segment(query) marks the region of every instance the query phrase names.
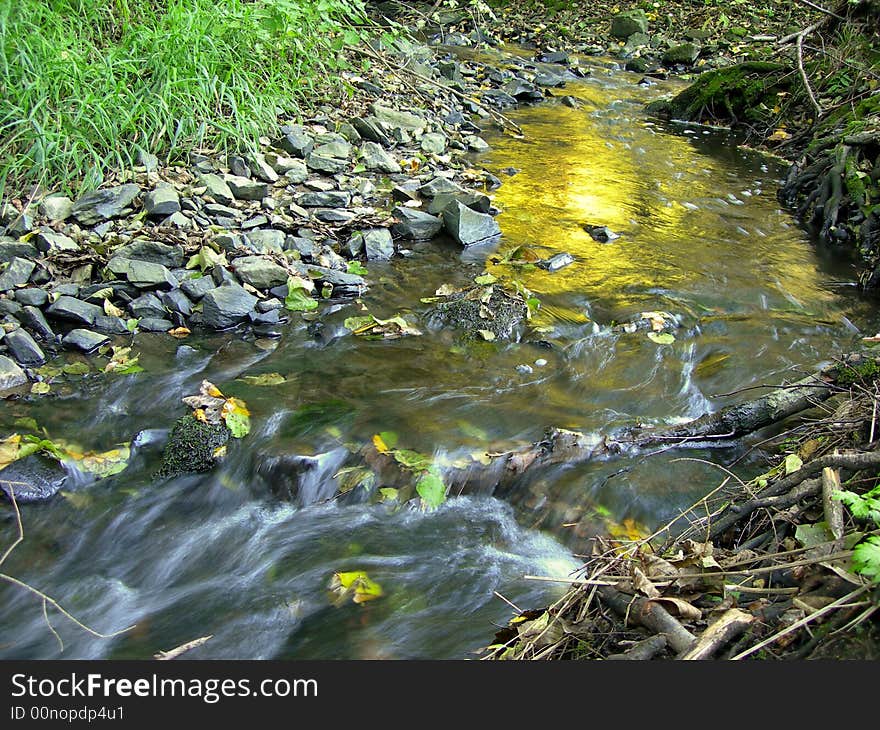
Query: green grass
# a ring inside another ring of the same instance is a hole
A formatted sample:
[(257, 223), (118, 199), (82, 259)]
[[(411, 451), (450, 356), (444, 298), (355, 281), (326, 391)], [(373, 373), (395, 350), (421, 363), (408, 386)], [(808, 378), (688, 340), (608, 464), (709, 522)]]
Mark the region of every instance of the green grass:
[(362, 0), (0, 0), (0, 195), (21, 193), (30, 184), (73, 192), (98, 186), (108, 171), (129, 167), (141, 149), (171, 160), (196, 146), (209, 146), (219, 150), (251, 147), (259, 135), (270, 133), (277, 124), (279, 110), (290, 117), (307, 104), (309, 93), (329, 81), (345, 64), (340, 52), (344, 44), (358, 41), (356, 26), (364, 17)]

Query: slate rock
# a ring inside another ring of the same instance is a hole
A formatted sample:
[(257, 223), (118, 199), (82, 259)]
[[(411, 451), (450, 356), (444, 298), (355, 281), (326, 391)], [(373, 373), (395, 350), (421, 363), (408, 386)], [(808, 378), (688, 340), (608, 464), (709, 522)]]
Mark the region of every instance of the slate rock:
[(310, 169), (331, 174), (335, 174), (343, 171), (348, 168), (348, 160), (344, 159), (321, 155), (312, 152), (307, 156), (306, 161), (307, 167)]
[(492, 216), (474, 211), (459, 201), (455, 201), (453, 205), (448, 206), (443, 212), (443, 221), (446, 229), (454, 239), (464, 246), (468, 246), (485, 241), (500, 234), (500, 227)]
[(232, 204), (235, 200), (233, 193), (229, 186), (223, 178), (218, 175), (210, 173), (200, 175), (198, 179), (199, 185), (206, 187), (205, 195), (209, 196), (218, 203), (225, 205)]
[(124, 335), (131, 334), (125, 321), (119, 317), (104, 315), (97, 316), (92, 327), (95, 331), (109, 335)]
[(46, 357), (43, 351), (26, 330), (19, 328), (7, 333), (3, 340), (12, 356), (18, 363), (28, 366), (39, 366), (46, 362)]
[(313, 210), (313, 214), (316, 219), (328, 223), (349, 223), (355, 219), (358, 215), (354, 211), (326, 208), (317, 208)]
[(491, 200), (487, 195), (474, 191), (464, 191), (457, 193), (443, 193), (436, 196), (431, 202), (426, 211), (433, 215), (441, 215), (445, 209), (457, 201), (480, 213), (489, 213), (491, 209)]
[(185, 317), (191, 316), (193, 310), (193, 306), (192, 302), (186, 294), (180, 289), (174, 289), (170, 291), (162, 293), (159, 298), (163, 306), (168, 310), (179, 314)]
[(48, 219), (51, 222), (58, 222), (66, 220), (72, 214), (74, 203), (69, 197), (63, 196), (49, 196), (42, 199), (38, 209), (41, 215)]
[(670, 47), (662, 56), (662, 61), (665, 66), (684, 65), (691, 65), (696, 61), (700, 54), (700, 47), (693, 43), (687, 42)]
[(307, 207), (336, 207), (343, 208), (348, 206), (351, 202), (351, 194), (347, 192), (334, 190), (326, 192), (313, 192), (303, 193), (298, 199), (298, 204)]
[(144, 209), (148, 217), (167, 217), (181, 210), (180, 198), (173, 186), (167, 183), (159, 183), (156, 188), (145, 196), (144, 203)]
[(182, 245), (170, 245), (157, 241), (136, 241), (120, 247), (113, 252), (115, 256), (158, 264), (171, 268), (183, 266), (185, 262), (185, 254)]
[(55, 339), (55, 333), (47, 322), (43, 313), (37, 306), (29, 305), (23, 307), (18, 317), (20, 322), (27, 327), (39, 337), (46, 341), (51, 341)]
[(370, 111), (378, 120), (387, 124), (393, 128), (398, 128), (413, 131), (426, 128), (427, 122), (423, 117), (408, 112), (396, 110), (376, 103), (370, 105)]
[(125, 258), (120, 256), (115, 256), (107, 263), (107, 269), (118, 276), (123, 276), (132, 284), (141, 289), (154, 288), (168, 289), (175, 288), (178, 284), (177, 280), (165, 266), (151, 262)]
[(391, 232), (386, 228), (374, 228), (362, 231), (361, 233), (363, 240), (365, 254), (368, 261), (383, 260), (388, 260), (394, 255), (394, 246)]
[(46, 313), (51, 317), (90, 325), (94, 323), (96, 317), (104, 314), (103, 309), (97, 305), (91, 304), (67, 295), (62, 295), (52, 304), (46, 309)]
[(418, 188), (419, 194), (425, 197), (433, 197), (442, 193), (464, 193), (464, 189), (445, 177), (437, 176), (427, 183)]
[(225, 181), (236, 199), (250, 201), (261, 200), (269, 194), (269, 188), (267, 183), (235, 175), (225, 175)]
[(122, 215), (127, 212), (141, 191), (138, 185), (130, 183), (123, 185), (97, 190), (86, 194), (78, 199), (74, 204), (71, 213), (82, 225), (93, 225)]
[(252, 173), (255, 177), (267, 183), (273, 184), (279, 180), (279, 174), (273, 166), (269, 164), (265, 156), (261, 153), (256, 153), (252, 155), (250, 162)]
[(8, 263), (17, 257), (24, 258), (35, 258), (39, 255), (36, 247), (30, 243), (21, 242), (11, 239), (0, 239), (0, 263)]
[(11, 260), (6, 268), (0, 274), (0, 291), (6, 291), (21, 287), (27, 284), (36, 266), (34, 262), (20, 257), (16, 257)]
[(197, 302), (201, 300), (203, 296), (216, 287), (216, 285), (210, 276), (202, 276), (200, 277), (183, 280), (180, 286), (181, 291), (191, 300)]
[(399, 221), (392, 226), (392, 234), (401, 238), (415, 240), (429, 240), (439, 234), (443, 226), (443, 222), (440, 218), (418, 210), (399, 206), (393, 209), (392, 215)]
[(367, 170), (376, 171), (392, 174), (401, 172), (401, 167), (395, 158), (377, 143), (368, 141), (363, 144), (360, 150), (361, 160)]
[(258, 289), (267, 289), (286, 282), (289, 276), (288, 270), (279, 265), (270, 259), (262, 256), (246, 256), (234, 260), (231, 266), (240, 280)]
[(230, 328), (245, 320), (256, 305), (257, 299), (238, 284), (229, 282), (206, 293), (201, 300), (202, 306), (202, 320), (205, 326), (220, 330)]
[(358, 117), (351, 120), (352, 125), (363, 139), (385, 145), (389, 145), (391, 141), (380, 125), (378, 119), (373, 117), (362, 118)]
[(77, 251), (81, 248), (73, 239), (61, 233), (59, 233), (47, 227), (41, 227), (40, 231), (34, 236), (34, 241), (38, 250), (42, 253), (50, 253), (58, 251)]
[(0, 392), (14, 388), (24, 384), (28, 382), (27, 376), (17, 363), (10, 358), (0, 354)]
[(643, 10), (637, 9), (620, 12), (612, 17), (610, 31), (612, 36), (621, 40), (625, 40), (635, 33), (639, 32), (643, 33), (647, 33), (648, 29), (648, 18)]
[(249, 231), (246, 233), (244, 246), (258, 253), (263, 253), (271, 251), (281, 252), (287, 235), (282, 231), (274, 229), (259, 229)]
[(21, 304), (39, 307), (43, 306), (48, 300), (48, 294), (42, 289), (34, 287), (31, 288), (19, 289), (15, 291), (15, 300)]
[(296, 125), (283, 137), (275, 142), (275, 146), (296, 157), (305, 158), (312, 150), (314, 146), (314, 140), (308, 135), (303, 127)]
[(0, 492), (6, 500), (10, 501), (13, 494), (17, 504), (24, 504), (44, 502), (50, 499), (63, 488), (69, 476), (67, 471), (57, 460), (38, 454), (32, 454), (9, 464), (0, 471)]
[(110, 341), (106, 335), (94, 332), (90, 330), (80, 328), (78, 329), (73, 329), (62, 338), (62, 343), (66, 348), (78, 350), (87, 353), (93, 352), (102, 345)]
[(168, 319), (157, 317), (144, 317), (139, 320), (138, 325), (139, 330), (147, 332), (166, 332), (174, 327), (174, 324)]
[(160, 299), (154, 293), (145, 293), (128, 303), (128, 309), (134, 318), (160, 318), (165, 317), (167, 313), (165, 308)]

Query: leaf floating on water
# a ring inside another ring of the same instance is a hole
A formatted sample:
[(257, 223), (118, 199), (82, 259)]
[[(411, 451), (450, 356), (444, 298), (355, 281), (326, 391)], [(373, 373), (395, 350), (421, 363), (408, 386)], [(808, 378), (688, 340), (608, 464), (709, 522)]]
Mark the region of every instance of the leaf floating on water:
[(333, 573), (329, 586), (335, 605), (340, 606), (349, 599), (358, 605), (378, 598), (384, 594), (380, 585), (374, 581), (363, 571), (351, 571)]
[(416, 490), (421, 498), (424, 505), (429, 509), (435, 509), (441, 505), (446, 499), (446, 487), (441, 477), (433, 471), (429, 471), (420, 478), (416, 485)]
[(250, 385), (263, 387), (279, 385), (287, 382), (287, 380), (282, 374), (275, 372), (258, 375), (250, 375), (239, 378)]
[(303, 312), (317, 309), (318, 305), (318, 301), (311, 297), (304, 287), (288, 288), (288, 294), (285, 298), (284, 303), (285, 308), (291, 311), (299, 311)]
[(496, 339), (495, 333), (490, 330), (481, 329), (476, 331), (481, 336), (483, 340), (488, 341), (492, 341)]
[(221, 410), (221, 415), (234, 438), (242, 438), (248, 434), (250, 430), (250, 414), (243, 401), (236, 398), (229, 398), (224, 404)]
[(184, 338), (190, 335), (191, 331), (187, 327), (181, 326), (169, 330), (167, 334), (173, 337), (180, 339)]
[(359, 261), (353, 260), (348, 262), (347, 267), (347, 273), (352, 274), (363, 276), (368, 275), (368, 270)]
[(487, 286), (493, 284), (498, 281), (497, 277), (490, 273), (485, 273), (481, 275), (474, 278), (474, 282), (479, 285), (483, 286)]
[(130, 357), (131, 347), (113, 347), (110, 361), (105, 367), (103, 372), (108, 373), (127, 374), (143, 372), (144, 368), (138, 364), (139, 356)]
[(659, 345), (667, 345), (675, 343), (675, 337), (670, 333), (649, 332), (647, 335), (648, 339)]
[(30, 393), (37, 395), (43, 395), (49, 393), (52, 387), (47, 382), (43, 381), (44, 382), (37, 382), (33, 383)]
[(68, 363), (62, 366), (62, 372), (69, 375), (84, 375), (91, 372), (89, 365), (79, 360), (78, 362)]
[(100, 478), (111, 476), (122, 472), (127, 466), (131, 455), (129, 443), (125, 443), (114, 449), (103, 452), (90, 452), (82, 454), (71, 454), (79, 470), (93, 474)]
[(21, 457), (21, 436), (16, 433), (1, 441), (0, 442), (0, 471), (4, 468)]
[(91, 494), (80, 492), (73, 492), (61, 491), (60, 494), (63, 498), (77, 510), (82, 510), (88, 508), (93, 502), (93, 498)]
[(348, 317), (343, 324), (345, 328), (351, 330), (354, 335), (366, 335), (370, 338), (381, 339), (394, 339), (405, 336), (420, 336), (422, 332), (406, 321), (400, 314), (384, 320), (371, 315)]

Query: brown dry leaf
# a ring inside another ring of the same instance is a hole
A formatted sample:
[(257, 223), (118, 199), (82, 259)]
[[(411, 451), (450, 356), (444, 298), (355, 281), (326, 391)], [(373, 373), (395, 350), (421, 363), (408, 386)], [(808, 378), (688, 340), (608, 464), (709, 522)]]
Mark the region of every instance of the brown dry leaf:
[(650, 599), (655, 599), (661, 596), (660, 592), (648, 578), (642, 570), (638, 566), (633, 566), (631, 573), (633, 585), (637, 590)]
[(667, 560), (653, 554), (647, 553), (642, 556), (642, 563), (645, 568), (646, 574), (649, 578), (676, 577), (680, 574), (679, 569)]
[(168, 334), (176, 338), (182, 339), (190, 335), (191, 331), (186, 327), (181, 326), (181, 327), (174, 328), (168, 331)]
[(701, 610), (688, 602), (682, 599), (671, 597), (660, 597), (650, 599), (664, 606), (667, 610), (671, 607), (673, 609), (670, 613), (677, 614), (682, 620), (699, 620), (702, 616)]

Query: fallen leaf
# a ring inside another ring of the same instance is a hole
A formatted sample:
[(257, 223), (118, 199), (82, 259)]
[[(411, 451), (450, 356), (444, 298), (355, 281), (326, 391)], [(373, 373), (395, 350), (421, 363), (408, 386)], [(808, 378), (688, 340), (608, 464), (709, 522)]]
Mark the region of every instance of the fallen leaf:
[(672, 607), (672, 613), (676, 614), (684, 620), (699, 620), (702, 616), (701, 610), (683, 599), (672, 597), (658, 597), (650, 599), (653, 602), (660, 603), (666, 608)]
[(675, 337), (670, 333), (656, 332), (652, 331), (647, 334), (648, 339), (659, 345), (667, 345), (675, 342)]
[(376, 599), (383, 595), (383, 591), (380, 585), (374, 581), (364, 571), (334, 572), (330, 582), (329, 588), (334, 597), (334, 603), (339, 606), (349, 598), (355, 603), (359, 604)]
[(259, 375), (250, 375), (242, 377), (239, 379), (253, 386), (257, 386), (262, 387), (279, 385), (287, 382), (286, 378), (279, 373), (273, 372)]

